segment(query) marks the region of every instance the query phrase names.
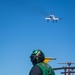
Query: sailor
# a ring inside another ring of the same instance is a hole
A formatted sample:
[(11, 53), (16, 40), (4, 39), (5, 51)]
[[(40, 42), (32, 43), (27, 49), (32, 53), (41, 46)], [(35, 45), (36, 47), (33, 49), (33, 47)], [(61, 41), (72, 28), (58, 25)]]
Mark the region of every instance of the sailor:
[(47, 63), (43, 62), (45, 60), (45, 56), (43, 52), (42, 51), (38, 49), (39, 50), (34, 50), (30, 56), (30, 59), (33, 65), (33, 66), (30, 71), (29, 75), (55, 75), (55, 73), (51, 66)]

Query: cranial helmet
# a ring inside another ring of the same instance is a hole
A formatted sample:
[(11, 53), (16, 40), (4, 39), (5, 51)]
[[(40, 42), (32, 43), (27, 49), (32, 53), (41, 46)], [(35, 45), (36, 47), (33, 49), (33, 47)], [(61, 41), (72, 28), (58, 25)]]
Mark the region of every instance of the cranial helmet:
[(45, 57), (44, 53), (40, 50), (38, 49), (39, 50), (34, 50), (31, 55), (30, 58), (33, 65), (38, 64), (36, 63), (43, 62), (45, 58)]

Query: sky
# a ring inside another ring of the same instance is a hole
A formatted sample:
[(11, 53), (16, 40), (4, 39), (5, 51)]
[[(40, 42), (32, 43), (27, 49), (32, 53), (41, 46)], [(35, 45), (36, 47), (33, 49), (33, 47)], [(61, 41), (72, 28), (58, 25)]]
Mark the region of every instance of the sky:
[[(67, 66), (67, 64), (59, 64), (57, 63), (64, 62), (75, 62), (75, 26), (75, 0), (0, 0), (0, 75), (29, 75), (29, 72), (32, 66), (33, 66), (31, 62), (30, 63), (30, 58), (29, 58), (31, 54), (34, 49), (41, 49), (44, 53), (46, 57), (55, 57), (56, 59), (57, 60), (53, 60), (48, 63), (53, 68), (61, 67), (63, 66)], [(56, 17), (62, 18), (62, 20), (60, 20), (56, 23), (51, 22), (53, 21), (48, 22), (43, 18), (48, 17), (49, 17), (51, 11), (55, 16)], [(58, 70), (60, 71), (55, 71), (55, 74), (57, 75), (62, 73), (59, 73), (64, 71), (65, 70)], [(75, 66), (73, 63), (71, 66)]]

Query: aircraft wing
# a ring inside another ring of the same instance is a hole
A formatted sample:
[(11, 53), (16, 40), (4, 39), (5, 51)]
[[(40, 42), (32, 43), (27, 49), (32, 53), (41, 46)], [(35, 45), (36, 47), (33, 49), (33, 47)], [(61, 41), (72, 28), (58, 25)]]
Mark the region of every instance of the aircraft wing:
[(51, 18), (44, 18), (47, 20), (51, 20)]
[(46, 18), (44, 19), (47, 20), (48, 23), (50, 19), (51, 21), (51, 18)]

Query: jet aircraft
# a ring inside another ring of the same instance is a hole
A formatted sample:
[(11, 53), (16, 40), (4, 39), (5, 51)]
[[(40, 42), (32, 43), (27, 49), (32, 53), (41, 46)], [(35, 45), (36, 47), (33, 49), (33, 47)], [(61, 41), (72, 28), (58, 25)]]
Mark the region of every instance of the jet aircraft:
[(45, 17), (45, 21), (46, 19), (48, 23), (51, 19), (52, 20), (54, 24), (55, 21), (57, 24), (57, 21), (62, 19), (63, 18), (58, 18), (56, 17), (52, 14), (51, 13), (49, 17)]

